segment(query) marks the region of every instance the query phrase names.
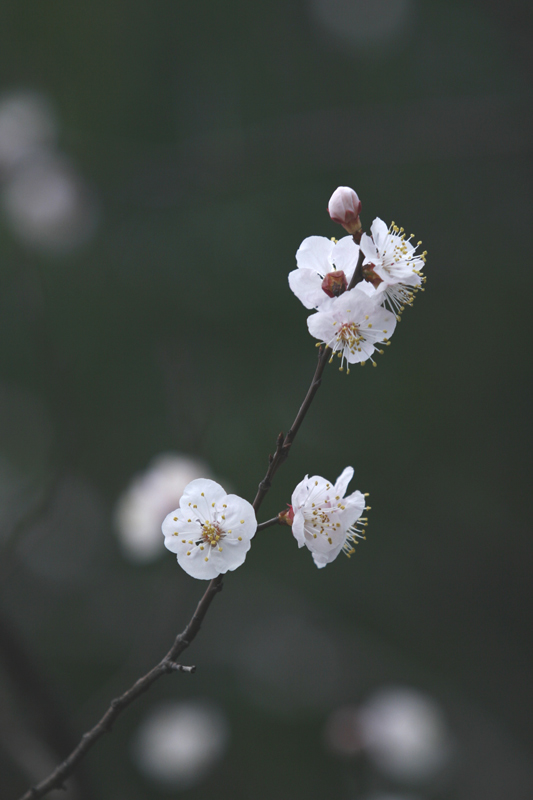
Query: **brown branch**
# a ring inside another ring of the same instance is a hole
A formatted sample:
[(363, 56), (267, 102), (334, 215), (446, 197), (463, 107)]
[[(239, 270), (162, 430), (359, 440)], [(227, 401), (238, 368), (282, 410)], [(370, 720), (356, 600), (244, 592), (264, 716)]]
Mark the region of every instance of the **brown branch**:
[(184, 631), (177, 636), (170, 650), (160, 662), (145, 675), (136, 681), (130, 689), (116, 699), (112, 700), (108, 709), (98, 723), (89, 731), (83, 735), (78, 745), (64, 761), (43, 781), (26, 792), (19, 800), (37, 800), (53, 789), (63, 788), (64, 782), (87, 752), (103, 734), (110, 731), (117, 717), (126, 708), (140, 695), (147, 691), (154, 682), (164, 675), (175, 671), (194, 672), (195, 668), (176, 664), (176, 660), (190, 644), (200, 630), (201, 624), (214, 597), (222, 588), (222, 575), (211, 580), (192, 617)]
[(256, 532), (259, 532), (271, 526), (280, 524), (279, 517), (279, 516), (274, 517), (262, 523), (258, 524)]
[[(211, 581), (186, 628), (176, 638), (170, 650), (161, 661), (121, 696), (112, 700), (108, 709), (98, 723), (89, 731), (83, 735), (79, 744), (72, 752), (48, 777), (25, 793), (19, 800), (37, 800), (53, 789), (64, 788), (64, 781), (72, 772), (88, 751), (102, 735), (110, 731), (118, 715), (138, 697), (149, 689), (154, 682), (164, 675), (175, 671), (194, 672), (195, 668), (176, 664), (176, 660), (191, 643), (199, 631), (203, 620), (214, 597), (223, 588), (223, 576), (219, 575)], [(261, 481), (253, 506), (256, 513), (270, 487), (273, 476), (288, 456), (291, 446), (321, 383), (323, 372), (331, 351), (326, 347), (320, 347), (317, 366), (305, 398), (290, 429), (284, 438), (283, 433), (278, 434), (275, 454), (269, 456), (269, 465), (265, 478)], [(258, 526), (258, 530), (279, 522), (277, 517)]]
[[(359, 252), (358, 261), (347, 290), (348, 291), (354, 288), (356, 284), (360, 283), (364, 279), (363, 276), (362, 267), (364, 259), (364, 253), (360, 248)], [(356, 235), (353, 236), (354, 240), (356, 240)], [(361, 237), (359, 233), (359, 241)]]
[(266, 475), (260, 483), (253, 504), (254, 510), (257, 512), (271, 486), (272, 479), (281, 465), (288, 457), (291, 446), (301, 425), (320, 386), (323, 372), (331, 351), (328, 347), (319, 349), (318, 363), (305, 398), (291, 427), (285, 437), (280, 433), (277, 438), (275, 454), (269, 456), (269, 465)]

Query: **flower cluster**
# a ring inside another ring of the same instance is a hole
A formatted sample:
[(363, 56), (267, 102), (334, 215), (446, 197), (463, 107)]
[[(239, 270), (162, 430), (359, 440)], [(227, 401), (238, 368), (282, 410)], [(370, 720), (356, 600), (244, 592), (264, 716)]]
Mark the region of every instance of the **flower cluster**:
[(372, 224), (370, 236), (361, 232), (360, 216), (361, 204), (355, 192), (347, 187), (339, 187), (333, 194), (328, 207), (331, 218), (354, 234), (338, 241), (319, 236), (308, 237), (302, 243), (296, 254), (297, 269), (289, 273), (290, 288), (306, 308), (317, 311), (308, 318), (308, 330), (318, 341), (318, 346), (324, 345), (341, 359), (340, 370), (344, 370), (344, 364), (365, 364), (368, 359), (376, 366), (373, 355), (384, 352), (379, 346), (388, 344), (405, 305), (411, 305), (416, 292), (423, 289), (422, 285), (425, 279), (422, 273), (427, 253), (417, 253), (420, 243), (412, 244), (413, 235), (406, 237), (404, 230), (393, 223), (389, 227), (377, 217)]
[[(297, 267), (288, 276), (290, 288), (306, 308), (314, 310), (307, 320), (308, 330), (322, 348), (321, 369), (336, 356), (340, 359), (340, 369), (350, 373), (350, 365), (369, 361), (375, 366), (374, 354), (384, 352), (382, 347), (388, 345), (405, 306), (412, 304), (415, 293), (422, 289), (426, 253), (417, 252), (420, 245), (393, 223), (388, 227), (379, 217), (371, 224), (370, 235), (363, 233), (360, 216), (361, 203), (354, 189), (339, 186), (330, 199), (328, 209), (331, 219), (344, 227), (349, 235), (338, 240), (315, 235), (304, 239), (296, 254)], [(166, 547), (177, 554), (177, 560), (186, 572), (196, 578), (210, 579), (235, 569), (244, 562), (257, 526), (254, 507), (236, 495), (228, 495), (220, 485), (211, 480), (197, 478), (186, 486), (178, 508), (166, 517), (162, 526)], [(358, 491), (345, 495), (355, 469), (347, 466), (334, 484), (321, 476), (305, 477), (294, 489), (288, 509), (260, 527), (277, 523), (289, 525), (299, 546), (309, 550), (317, 567), (322, 568), (343, 552), (350, 557), (358, 541), (365, 538), (365, 495)]]

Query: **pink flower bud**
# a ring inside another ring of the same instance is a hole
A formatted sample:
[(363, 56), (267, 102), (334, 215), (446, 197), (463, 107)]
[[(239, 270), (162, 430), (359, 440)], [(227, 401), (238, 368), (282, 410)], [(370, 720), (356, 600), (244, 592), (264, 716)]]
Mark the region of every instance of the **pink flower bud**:
[(358, 232), (361, 228), (359, 217), (361, 209), (361, 203), (355, 191), (348, 187), (338, 187), (332, 195), (328, 204), (328, 211), (332, 220), (342, 225), (348, 233), (353, 234)]
[(324, 292), (330, 297), (337, 297), (346, 291), (348, 285), (345, 273), (341, 270), (338, 270), (327, 273), (322, 282), (321, 286)]

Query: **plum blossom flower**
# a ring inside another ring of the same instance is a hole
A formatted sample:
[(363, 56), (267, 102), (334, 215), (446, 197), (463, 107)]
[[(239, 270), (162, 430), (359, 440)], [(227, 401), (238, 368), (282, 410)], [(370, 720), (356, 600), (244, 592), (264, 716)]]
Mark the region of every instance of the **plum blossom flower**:
[[(333, 298), (322, 304), (319, 310), (307, 319), (309, 333), (333, 351), (332, 360), (335, 352), (341, 360), (340, 370), (343, 370), (345, 360), (348, 364), (357, 363), (364, 364), (368, 358), (376, 366), (372, 356), (380, 343), (388, 344), (396, 326), (396, 318), (394, 314), (377, 304), (378, 293), (371, 287), (362, 282), (338, 298)], [(383, 350), (377, 350), (381, 355)]]
[(359, 490), (345, 497), (346, 490), (354, 472), (353, 467), (346, 467), (334, 484), (319, 476), (307, 477), (296, 486), (291, 498), (292, 514), (292, 532), (300, 547), (305, 545), (311, 552), (316, 566), (320, 568), (333, 561), (342, 550), (349, 558), (353, 553), (358, 539), (364, 539), (364, 527), (367, 523), (367, 519), (361, 516), (365, 508), (365, 496)]
[(311, 236), (304, 240), (296, 253), (297, 269), (289, 273), (289, 284), (291, 289), (307, 309), (316, 308), (333, 296), (337, 296), (347, 289), (358, 262), (359, 248), (350, 236), (344, 237), (338, 241), (320, 236)]
[(166, 548), (177, 554), (178, 563), (192, 577), (208, 580), (235, 569), (244, 563), (247, 553), (251, 546), (250, 541), (256, 532), (257, 524), (254, 510), (250, 503), (235, 495), (228, 495), (218, 483), (207, 479), (197, 479), (188, 484), (180, 500), (179, 508), (167, 515), (162, 526)]
[(359, 219), (359, 215), (361, 210), (361, 202), (355, 191), (349, 187), (342, 187), (336, 189), (329, 200), (328, 207), (328, 211), (332, 220), (343, 226), (352, 235), (361, 229), (361, 224)]
[(421, 274), (425, 264), (426, 252), (418, 254), (417, 249), (421, 242), (414, 247), (411, 243), (412, 235), (407, 239), (403, 228), (399, 228), (393, 222), (388, 229), (384, 221), (377, 217), (371, 225), (371, 237), (364, 233), (361, 238), (360, 247), (365, 257), (362, 267), (364, 279), (374, 287), (378, 293), (380, 301), (386, 302), (398, 314), (406, 304), (411, 304), (415, 293), (420, 289), (425, 277)]

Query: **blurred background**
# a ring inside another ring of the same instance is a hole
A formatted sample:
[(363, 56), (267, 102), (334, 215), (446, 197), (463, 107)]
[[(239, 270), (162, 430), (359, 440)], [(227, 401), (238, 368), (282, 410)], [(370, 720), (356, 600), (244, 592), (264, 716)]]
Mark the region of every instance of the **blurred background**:
[(354, 186), (362, 200), (364, 229), (376, 215), (412, 230), (428, 251), (427, 290), (406, 313), (378, 369), (353, 370), (349, 378), (330, 368), (288, 460), (261, 509), (261, 521), (281, 511), (306, 472), (334, 480), (347, 464), (356, 467), (352, 489), (371, 492), (370, 534), (350, 561), (342, 557), (319, 572), (284, 527), (258, 534), (243, 568), (229, 575), (184, 663), (197, 664), (197, 673), (167, 676), (125, 713), (68, 784), (67, 800), (147, 800), (216, 798), (379, 800), (524, 800), (533, 796), (530, 615), (533, 608), (530, 508), (527, 320), (532, 282), (528, 237), (531, 218), (531, 5), (523, 0), (293, 0), (254, 4), (240, 0), (183, 2), (4, 0), (0, 12), (0, 764), (3, 797), (15, 798), (52, 769), (121, 692), (162, 657), (193, 611), (205, 585), (184, 574), (164, 547), (159, 524), (192, 478), (209, 477), (252, 501), (279, 430), (287, 430), (306, 391), (317, 359), (303, 307), (286, 285), (298, 246), (307, 235), (342, 236), (325, 209), (337, 185)]

